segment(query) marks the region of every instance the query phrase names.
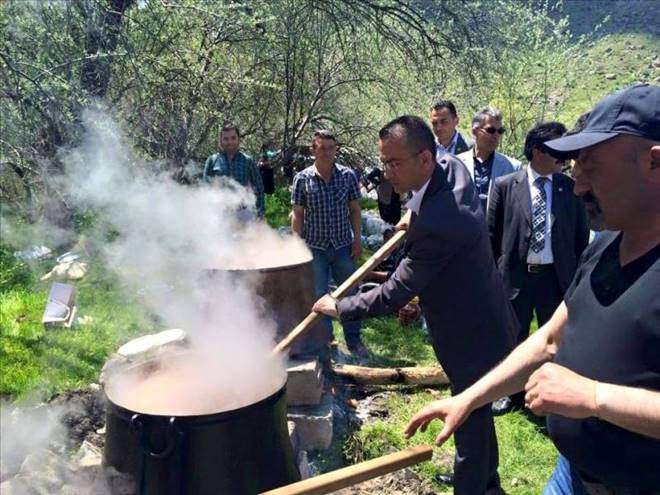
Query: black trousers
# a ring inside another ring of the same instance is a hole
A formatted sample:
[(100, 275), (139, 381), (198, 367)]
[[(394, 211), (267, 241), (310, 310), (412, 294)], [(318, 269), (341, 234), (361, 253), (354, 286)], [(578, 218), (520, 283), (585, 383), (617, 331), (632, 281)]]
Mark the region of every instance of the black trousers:
[(517, 344), (522, 343), (529, 335), (529, 329), (534, 310), (536, 314), (539, 328), (547, 322), (560, 304), (563, 298), (563, 292), (560, 287), (554, 267), (549, 265), (536, 273), (528, 272), (523, 282), (518, 295), (511, 301), (520, 325), (519, 333), (517, 339)]
[[(528, 338), (533, 314), (535, 311), (539, 328), (545, 324), (551, 317), (563, 300), (563, 292), (560, 287), (554, 266), (549, 265), (536, 273), (528, 272), (517, 296), (511, 301), (520, 325), (516, 343), (519, 344)], [(524, 407), (524, 391), (511, 396), (511, 400), (514, 406), (520, 408)]]
[(456, 451), (454, 465), (454, 495), (483, 495), (487, 489), (499, 486), (499, 477), (497, 471), (499, 462), (498, 455), (498, 447), (493, 417), (490, 403), (471, 413), (465, 422), (454, 433)]

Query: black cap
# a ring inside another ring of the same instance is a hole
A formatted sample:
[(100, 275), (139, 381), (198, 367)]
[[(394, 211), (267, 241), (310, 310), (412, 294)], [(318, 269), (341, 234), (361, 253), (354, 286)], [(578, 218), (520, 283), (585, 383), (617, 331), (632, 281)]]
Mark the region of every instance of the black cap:
[(545, 142), (546, 146), (564, 158), (575, 157), (580, 150), (608, 140), (622, 134), (637, 136), (656, 141), (660, 141), (660, 87), (643, 84), (630, 87), (610, 94), (604, 98), (595, 106), (590, 115), (583, 130), (578, 133)]

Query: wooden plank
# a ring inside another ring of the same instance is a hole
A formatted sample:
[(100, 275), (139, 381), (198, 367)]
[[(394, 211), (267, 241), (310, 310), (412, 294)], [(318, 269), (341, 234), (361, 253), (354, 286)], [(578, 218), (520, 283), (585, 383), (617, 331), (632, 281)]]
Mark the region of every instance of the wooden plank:
[(337, 365), (332, 367), (334, 373), (355, 383), (363, 385), (382, 385), (395, 384), (418, 385), (426, 386), (429, 385), (444, 385), (449, 383), (449, 379), (441, 367), (411, 367), (389, 368), (374, 368), (352, 365)]
[(262, 493), (261, 495), (321, 495), (333, 492), (394, 471), (431, 459), (432, 455), (432, 446), (428, 445), (408, 447), (402, 451), (391, 454), (367, 461), (282, 487)]

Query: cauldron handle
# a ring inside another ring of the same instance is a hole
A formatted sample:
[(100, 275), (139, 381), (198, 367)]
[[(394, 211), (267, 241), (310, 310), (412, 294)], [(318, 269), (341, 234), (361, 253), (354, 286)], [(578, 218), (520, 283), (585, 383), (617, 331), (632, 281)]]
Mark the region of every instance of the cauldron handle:
[(138, 434), (140, 439), (140, 444), (143, 452), (154, 458), (160, 459), (168, 456), (174, 448), (179, 440), (183, 437), (183, 433), (178, 427), (176, 423), (176, 417), (170, 417), (167, 428), (167, 443), (164, 449), (160, 451), (155, 451), (149, 443), (144, 432), (144, 427), (141, 419), (141, 415), (136, 413), (132, 416), (130, 421), (131, 425)]

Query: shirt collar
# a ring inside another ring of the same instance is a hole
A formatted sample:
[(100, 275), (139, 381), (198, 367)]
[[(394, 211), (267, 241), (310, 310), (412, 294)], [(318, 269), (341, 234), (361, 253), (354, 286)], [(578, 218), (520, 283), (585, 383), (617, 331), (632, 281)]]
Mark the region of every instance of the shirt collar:
[[(322, 178), (323, 178), (319, 172), (316, 166), (316, 165), (315, 161), (314, 164), (312, 166), (312, 170), (314, 174)], [(333, 176), (334, 177), (335, 174), (334, 173), (337, 167), (336, 168), (336, 163), (333, 163), (333, 165), (331, 171), (331, 180)]]
[(527, 168), (528, 181), (530, 185), (534, 184), (537, 178), (541, 177), (545, 177), (547, 179), (552, 183), (553, 177), (552, 179), (552, 174), (548, 175), (543, 175), (543, 176), (537, 172), (529, 165)]
[(473, 155), (473, 160), (475, 164), (478, 163), (483, 164), (494, 161), (494, 159), (496, 151), (494, 151), (484, 160), (483, 161), (479, 158), (478, 157), (476, 153), (476, 147), (472, 147)]
[(451, 150), (455, 150), (455, 148), (457, 141), (458, 136), (458, 132), (455, 130), (451, 140), (450, 141), (449, 145), (446, 147), (442, 145), (436, 137), (435, 142), (436, 140), (436, 146), (443, 151), (446, 151), (451, 152)]
[(419, 212), (424, 195), (427, 189), (431, 179), (430, 177), (418, 191), (413, 191), (412, 197), (405, 205), (407, 209), (412, 210), (415, 214), (419, 214)]

